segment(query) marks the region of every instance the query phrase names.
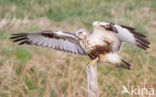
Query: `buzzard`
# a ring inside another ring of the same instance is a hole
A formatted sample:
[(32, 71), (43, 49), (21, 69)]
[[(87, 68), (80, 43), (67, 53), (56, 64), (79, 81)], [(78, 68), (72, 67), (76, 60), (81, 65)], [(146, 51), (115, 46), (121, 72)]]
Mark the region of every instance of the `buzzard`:
[(26, 44), (30, 45), (34, 45), (43, 47), (50, 48), (57, 50), (75, 54), (79, 54), (85, 56), (89, 56), (91, 60), (89, 64), (90, 65), (92, 65), (100, 62), (104, 62), (108, 63), (113, 64), (117, 67), (119, 67), (129, 69), (131, 68), (131, 65), (122, 58), (117, 54), (120, 50), (122, 46), (123, 42), (124, 44), (125, 42), (145, 50), (147, 50), (149, 47), (150, 42), (148, 41), (146, 36), (145, 35), (138, 32), (136, 32), (135, 28), (127, 26), (114, 24), (112, 23), (96, 21), (92, 23), (93, 27), (93, 31), (94, 31), (92, 34), (87, 31), (88, 30), (82, 29), (79, 30), (74, 33), (63, 31), (46, 31), (29, 33), (11, 34), (13, 35), (9, 38), (14, 40), (12, 41), (15, 42), (19, 42), (19, 45)]

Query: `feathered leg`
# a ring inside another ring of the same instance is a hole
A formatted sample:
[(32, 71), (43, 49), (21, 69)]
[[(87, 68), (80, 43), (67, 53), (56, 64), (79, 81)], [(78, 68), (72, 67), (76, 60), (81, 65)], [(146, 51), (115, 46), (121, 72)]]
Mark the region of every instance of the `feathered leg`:
[(120, 68), (131, 69), (131, 65), (127, 62), (121, 58), (121, 57), (114, 53), (108, 53), (110, 54), (106, 54), (104, 61), (105, 62), (112, 64), (113, 64), (118, 68)]

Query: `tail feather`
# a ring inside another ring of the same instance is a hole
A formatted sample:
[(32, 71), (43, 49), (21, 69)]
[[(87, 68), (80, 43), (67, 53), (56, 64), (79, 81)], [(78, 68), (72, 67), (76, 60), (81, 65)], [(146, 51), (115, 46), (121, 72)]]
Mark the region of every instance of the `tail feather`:
[(118, 69), (119, 68), (131, 69), (131, 64), (130, 64), (124, 60), (122, 58), (120, 63), (116, 63), (115, 65)]
[(113, 53), (110, 53), (106, 55), (105, 62), (112, 64), (113, 64), (118, 68), (132, 69), (131, 68), (131, 64), (130, 64), (124, 60), (119, 56), (118, 55)]

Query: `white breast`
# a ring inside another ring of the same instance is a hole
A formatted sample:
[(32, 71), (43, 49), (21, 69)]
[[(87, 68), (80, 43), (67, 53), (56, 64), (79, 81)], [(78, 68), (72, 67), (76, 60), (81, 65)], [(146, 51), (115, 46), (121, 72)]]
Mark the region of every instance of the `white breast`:
[(104, 39), (103, 35), (97, 34), (92, 34), (89, 38), (89, 43), (92, 45), (103, 45), (104, 44), (103, 37)]
[(106, 41), (110, 43), (112, 46), (113, 51), (115, 51), (115, 52), (119, 50), (120, 47), (119, 46), (121, 45), (120, 40), (116, 37), (114, 33), (109, 31), (103, 30), (101, 30), (97, 29), (99, 30), (94, 30), (94, 32), (89, 38), (89, 43), (93, 46), (98, 45), (102, 45), (107, 44)]

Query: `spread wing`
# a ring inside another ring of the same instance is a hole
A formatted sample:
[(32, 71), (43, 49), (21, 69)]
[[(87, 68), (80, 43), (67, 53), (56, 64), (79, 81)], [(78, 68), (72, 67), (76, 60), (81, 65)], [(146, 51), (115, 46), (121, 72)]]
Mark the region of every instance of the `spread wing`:
[(15, 42), (19, 42), (19, 45), (26, 44), (30, 45), (34, 45), (48, 48), (52, 48), (53, 49), (62, 51), (75, 54), (86, 55), (86, 54), (82, 48), (79, 43), (79, 39), (75, 34), (67, 32), (61, 31), (54, 31), (56, 32), (50, 31), (45, 31), (41, 32), (27, 33), (15, 34), (11, 34), (13, 35), (9, 38), (14, 40), (12, 41)]
[(143, 49), (146, 50), (147, 50), (148, 47), (149, 49), (149, 45), (150, 43), (147, 39), (145, 35), (138, 32), (136, 32), (135, 28), (130, 27), (122, 25), (118, 25), (114, 24), (113, 26), (116, 32), (114, 33), (117, 37), (117, 38), (123, 42), (126, 42), (133, 45)]

